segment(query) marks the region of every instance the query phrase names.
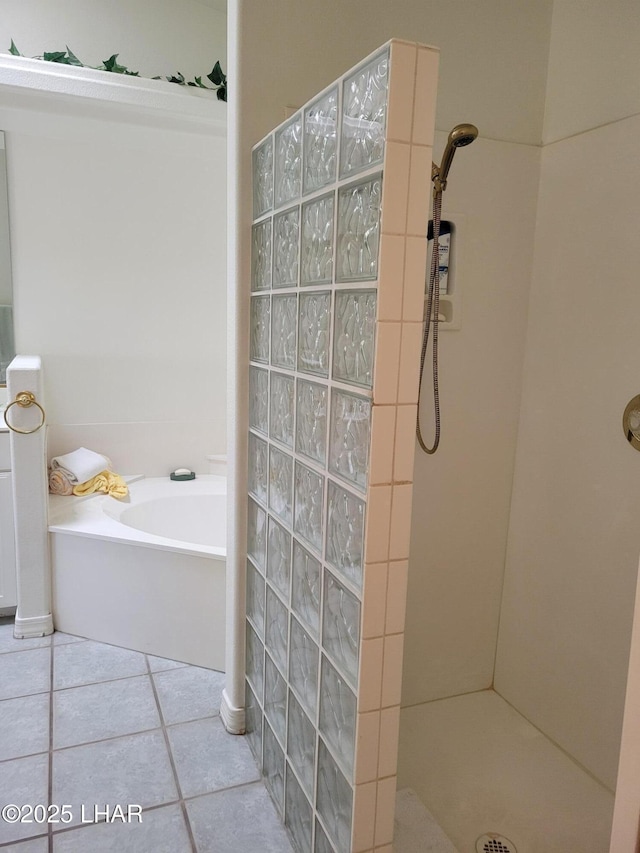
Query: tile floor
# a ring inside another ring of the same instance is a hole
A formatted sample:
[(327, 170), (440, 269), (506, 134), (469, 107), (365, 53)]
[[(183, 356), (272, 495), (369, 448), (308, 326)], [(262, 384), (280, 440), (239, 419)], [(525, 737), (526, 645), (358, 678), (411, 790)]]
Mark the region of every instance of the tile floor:
[[(223, 674), (63, 634), (23, 641), (14, 640), (12, 623), (0, 619), (0, 804), (69, 804), (72, 818), (67, 824), (9, 823), (0, 819), (0, 853), (187, 853), (294, 853), (263, 784), (245, 739), (227, 734), (218, 715)], [(142, 823), (81, 822), (92, 820), (94, 807), (135, 804), (142, 807)]]

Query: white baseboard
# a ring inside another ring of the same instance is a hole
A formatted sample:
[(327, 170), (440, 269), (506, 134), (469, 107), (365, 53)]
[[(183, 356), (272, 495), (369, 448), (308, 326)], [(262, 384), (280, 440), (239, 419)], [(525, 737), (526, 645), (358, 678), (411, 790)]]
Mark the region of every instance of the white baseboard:
[(227, 694), (226, 689), (224, 689), (222, 695), (220, 710), (220, 715), (226, 730), (231, 734), (240, 735), (245, 734), (246, 728), (246, 717), (244, 708), (237, 708), (230, 705)]
[(54, 630), (52, 614), (47, 614), (42, 616), (24, 618), (17, 615), (15, 619), (14, 636), (17, 639), (35, 638), (45, 636), (52, 634)]

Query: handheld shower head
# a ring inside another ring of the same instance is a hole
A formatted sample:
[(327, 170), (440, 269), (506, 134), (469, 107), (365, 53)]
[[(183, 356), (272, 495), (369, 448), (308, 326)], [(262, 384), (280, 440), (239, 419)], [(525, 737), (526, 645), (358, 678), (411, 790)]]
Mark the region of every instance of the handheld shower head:
[(443, 153), (441, 163), (439, 167), (433, 164), (432, 171), (432, 180), (439, 182), (440, 189), (444, 190), (446, 187), (447, 177), (456, 149), (470, 144), (478, 137), (478, 129), (473, 124), (465, 123), (456, 126), (452, 129), (448, 137), (445, 149)]

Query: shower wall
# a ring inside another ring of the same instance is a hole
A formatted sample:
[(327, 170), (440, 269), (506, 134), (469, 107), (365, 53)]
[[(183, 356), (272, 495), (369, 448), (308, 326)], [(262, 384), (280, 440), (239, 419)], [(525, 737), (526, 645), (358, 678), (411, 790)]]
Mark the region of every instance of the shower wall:
[(419, 356), (421, 339), (429, 193), (438, 51), (395, 40), (304, 107), (253, 150), (253, 206), (249, 366), (247, 594), (247, 732), (276, 803), (301, 853), (386, 850), (392, 842), (397, 745)]
[[(442, 438), (438, 452), (431, 457), (416, 451), (402, 706), (486, 688), (492, 683), (518, 421), (521, 377), (531, 270), (540, 153), (537, 147), (480, 138), (456, 154), (443, 200), (443, 217), (454, 222), (455, 271), (453, 278), (461, 311), (460, 329), (449, 331), (442, 325), (440, 336), (440, 379)], [(433, 407), (430, 390), (430, 365), (427, 361), (422, 400), (423, 421), (428, 425)], [(446, 134), (436, 133), (436, 151), (442, 150)]]
[(578, 4), (563, 0), (554, 5), (547, 112), (541, 172), (537, 229), (517, 457), (496, 674), (496, 690), (612, 790), (615, 785), (640, 538), (637, 491), (640, 457), (624, 440), (621, 415), (628, 400), (639, 392), (637, 367), (640, 357), (636, 319), (640, 312), (637, 273), (640, 257), (637, 233), (640, 168), (637, 155), (640, 103), (637, 87), (637, 8), (633, 2), (616, 2), (616, 14), (596, 3)]

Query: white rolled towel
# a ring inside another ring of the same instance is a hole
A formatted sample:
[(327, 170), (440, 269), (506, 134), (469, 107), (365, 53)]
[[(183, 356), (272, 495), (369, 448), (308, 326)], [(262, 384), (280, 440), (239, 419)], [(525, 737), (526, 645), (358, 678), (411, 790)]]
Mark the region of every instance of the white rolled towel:
[(52, 471), (58, 470), (65, 474), (73, 484), (85, 483), (103, 471), (111, 468), (111, 462), (106, 456), (82, 447), (72, 452), (52, 458), (51, 463)]

